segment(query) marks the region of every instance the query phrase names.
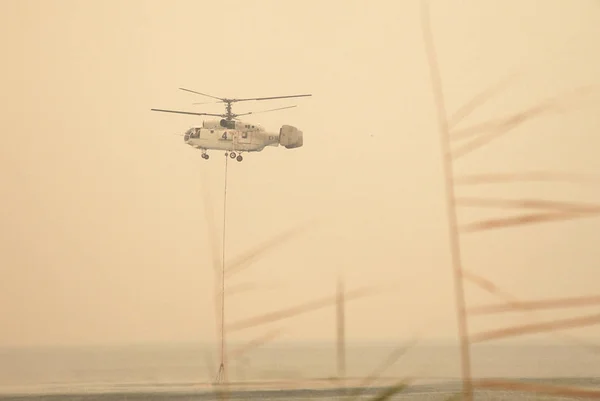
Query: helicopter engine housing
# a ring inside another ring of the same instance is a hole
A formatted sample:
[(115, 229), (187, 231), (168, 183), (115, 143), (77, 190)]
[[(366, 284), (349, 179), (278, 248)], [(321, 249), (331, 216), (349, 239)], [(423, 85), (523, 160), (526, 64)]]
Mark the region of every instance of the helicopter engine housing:
[(220, 120), (204, 120), (202, 124), (202, 128), (209, 129), (220, 129), (221, 127)]
[(279, 143), (283, 146), (288, 149), (298, 148), (303, 146), (303, 132), (299, 130), (295, 127), (288, 125), (284, 125), (280, 128), (279, 139)]

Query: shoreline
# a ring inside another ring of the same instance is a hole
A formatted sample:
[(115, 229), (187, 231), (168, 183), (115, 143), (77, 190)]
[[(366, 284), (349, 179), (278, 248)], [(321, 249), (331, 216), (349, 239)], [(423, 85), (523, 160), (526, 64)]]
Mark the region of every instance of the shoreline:
[[(49, 385), (37, 390), (21, 388), (20, 392), (15, 388), (11, 391), (0, 390), (0, 400), (35, 399), (94, 399), (113, 399), (120, 396), (129, 399), (149, 399), (153, 397), (161, 397), (166, 399), (186, 397), (205, 398), (213, 398), (225, 390), (229, 396), (251, 398), (255, 397), (270, 398), (292, 397), (301, 395), (318, 397), (342, 394), (360, 390), (363, 395), (376, 394), (408, 380), (404, 378), (385, 377), (377, 379), (373, 385), (364, 385), (365, 378), (348, 378), (344, 380), (345, 386), (340, 386), (340, 380), (327, 378), (292, 381), (259, 381), (223, 384), (203, 383), (127, 384), (101, 386), (97, 385), (88, 387), (84, 385), (72, 386), (57, 386), (52, 390)], [(409, 394), (438, 392), (447, 393), (459, 391), (461, 386), (460, 378), (424, 378), (412, 380), (412, 384), (407, 384), (403, 392)], [(582, 388), (592, 390), (600, 390), (600, 377), (563, 377), (541, 378), (485, 378), (497, 380), (508, 380), (526, 383), (540, 383)]]

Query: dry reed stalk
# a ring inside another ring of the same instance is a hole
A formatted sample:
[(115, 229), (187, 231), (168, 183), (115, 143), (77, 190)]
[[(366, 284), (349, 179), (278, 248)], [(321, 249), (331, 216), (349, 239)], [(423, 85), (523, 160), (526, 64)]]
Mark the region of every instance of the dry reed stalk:
[[(562, 101), (566, 96), (556, 96), (555, 98), (549, 99), (527, 110), (519, 112), (507, 117), (482, 123), (450, 134), (454, 139), (464, 139), (473, 136), (478, 136), (452, 153), (454, 160), (464, 156), (482, 147), (506, 134), (510, 131), (534, 117), (545, 114), (553, 109), (557, 112), (563, 112), (566, 110), (558, 106), (561, 99)], [(591, 93), (591, 87), (587, 86), (570, 91), (587, 93)], [(483, 134), (480, 131), (491, 128), (491, 132)]]
[(562, 211), (557, 212), (535, 213), (524, 214), (517, 216), (491, 219), (460, 225), (461, 232), (468, 233), (478, 232), (487, 230), (498, 229), (542, 223), (561, 221), (565, 221), (584, 218), (599, 214), (600, 212), (563, 211)]
[[(467, 128), (459, 129), (451, 133), (451, 138), (454, 140), (466, 139), (475, 136), (483, 136), (482, 132), (491, 131), (496, 134), (504, 133), (515, 128), (521, 124), (535, 117), (541, 116), (552, 111), (559, 112), (566, 111), (560, 107), (560, 102), (565, 100), (568, 95), (557, 95), (525, 110), (510, 115), (474, 125)], [(577, 92), (583, 92), (583, 94), (591, 94), (591, 86), (586, 86), (576, 89), (569, 90), (581, 95)]]
[(530, 334), (547, 332), (554, 330), (578, 328), (599, 324), (600, 324), (600, 314), (596, 314), (590, 315), (567, 319), (557, 320), (549, 322), (534, 323), (525, 325), (514, 326), (506, 328), (488, 331), (471, 335), (471, 343), (481, 342), (490, 340)]
[(468, 102), (458, 109), (448, 120), (448, 128), (451, 130), (465, 118), (469, 116), (476, 108), (484, 104), (500, 91), (507, 88), (509, 85), (519, 74), (513, 72), (503, 79), (497, 82), (497, 84), (481, 92), (475, 96)]
[[(330, 297), (321, 299), (313, 301), (307, 302), (303, 304), (288, 308), (278, 310), (254, 317), (248, 318), (237, 322), (231, 323), (226, 327), (230, 330), (236, 331), (269, 323), (285, 319), (329, 306), (334, 305), (337, 301), (336, 297)], [(347, 293), (346, 299), (356, 299), (375, 294), (376, 292), (374, 287), (365, 287)]]
[[(520, 308), (517, 306), (523, 302), (513, 295), (501, 289), (490, 280), (468, 271), (464, 271), (463, 277), (483, 289), (505, 301), (505, 305), (509, 307)], [(600, 352), (600, 346), (569, 335), (565, 333), (551, 331), (550, 334), (567, 341), (573, 344), (595, 352)], [(521, 311), (528, 312), (533, 318), (535, 316), (534, 310), (528, 309), (521, 309)]]
[(341, 382), (342, 388), (345, 388), (346, 366), (346, 342), (345, 319), (345, 283), (343, 278), (340, 274), (338, 277), (336, 290), (336, 334), (337, 368), (337, 377)]
[(544, 181), (561, 182), (573, 184), (580, 184), (585, 183), (600, 184), (600, 176), (597, 175), (565, 172), (541, 171), (528, 171), (530, 172), (512, 173), (487, 173), (467, 175), (455, 177), (455, 185), (476, 185), (500, 183), (526, 182), (537, 181)]
[(505, 209), (551, 209), (546, 212), (528, 213), (517, 216), (505, 217), (483, 220), (473, 223), (465, 224), (461, 226), (462, 232), (475, 232), (485, 230), (503, 228), (514, 226), (546, 222), (559, 221), (592, 216), (600, 214), (600, 205), (596, 204), (589, 204), (578, 202), (565, 202), (541, 199), (489, 199), (473, 197), (464, 197), (458, 199), (457, 204), (468, 207), (489, 207)]
[[(379, 379), (385, 372), (388, 369), (392, 366), (406, 354), (410, 348), (414, 347), (417, 343), (419, 339), (415, 339), (405, 346), (398, 347), (389, 354), (387, 358), (366, 377), (361, 381), (355, 389), (350, 392), (349, 396), (356, 398), (360, 396), (365, 388), (371, 385)], [(404, 378), (402, 382), (406, 385), (415, 378)]]
[(405, 380), (401, 380), (401, 381), (394, 385), (384, 390), (378, 395), (373, 398), (372, 397), (372, 401), (383, 401), (388, 399), (403, 391), (408, 386), (409, 382)]
[(423, 36), (427, 57), (433, 94), (435, 102), (440, 142), (440, 149), (442, 157), (445, 187), (447, 221), (451, 252), (455, 299), (459, 337), (460, 339), (461, 367), (463, 390), (463, 397), (465, 401), (472, 401), (473, 397), (469, 339), (468, 334), (468, 324), (466, 312), (466, 304), (462, 278), (462, 260), (457, 213), (456, 209), (453, 177), (454, 173), (450, 142), (450, 134), (441, 78), (437, 61), (437, 57), (430, 25), (428, 5), (427, 1), (422, 1), (422, 18)]
[(289, 229), (272, 237), (272, 238), (252, 248), (235, 258), (229, 263), (226, 264), (226, 276), (229, 276), (242, 270), (247, 267), (251, 263), (268, 252), (275, 249), (316, 224), (317, 220), (315, 219), (308, 222)]
[(283, 284), (276, 284), (272, 283), (269, 285), (263, 285), (251, 282), (247, 282), (245, 283), (240, 283), (236, 285), (231, 285), (226, 288), (226, 295), (229, 296), (240, 294), (246, 292), (248, 292), (259, 289), (261, 290), (271, 290), (283, 288)]
[(515, 301), (508, 304), (501, 304), (485, 305), (469, 308), (468, 313), (472, 315), (484, 315), (507, 312), (512, 312), (526, 310), (536, 310), (547, 309), (568, 308), (586, 306), (595, 306), (600, 305), (600, 295), (594, 295), (592, 296), (584, 296), (565, 298), (546, 299), (529, 301)]
[(496, 199), (472, 197), (462, 197), (457, 199), (457, 204), (462, 206), (479, 207), (488, 207), (506, 209), (549, 209), (556, 212), (585, 213), (593, 214), (600, 213), (600, 204), (587, 204), (579, 202), (568, 202), (539, 199)]

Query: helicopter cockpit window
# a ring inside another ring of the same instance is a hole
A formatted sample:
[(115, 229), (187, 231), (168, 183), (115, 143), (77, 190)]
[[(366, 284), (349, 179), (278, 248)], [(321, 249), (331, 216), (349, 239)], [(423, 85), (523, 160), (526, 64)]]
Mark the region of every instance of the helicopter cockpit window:
[(191, 128), (191, 133), (190, 138), (199, 138), (200, 134), (200, 129), (198, 128), (193, 128), (192, 130)]

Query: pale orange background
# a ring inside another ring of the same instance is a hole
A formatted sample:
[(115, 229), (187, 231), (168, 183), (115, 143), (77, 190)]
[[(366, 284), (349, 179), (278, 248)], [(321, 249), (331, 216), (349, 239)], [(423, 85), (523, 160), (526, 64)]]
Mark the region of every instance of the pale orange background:
[[(348, 289), (365, 284), (397, 283), (397, 292), (347, 304), (347, 340), (404, 340), (425, 326), (427, 339), (454, 339), (456, 328), (438, 132), (422, 36), (418, 1), (180, 1), (57, 1), (3, 0), (0, 4), (1, 89), (0, 226), (0, 345), (85, 344), (194, 341), (214, 340), (213, 272), (202, 196), (203, 186), (211, 192), (216, 221), (222, 221), (223, 155), (213, 151), (208, 163), (178, 135), (203, 118), (150, 112), (150, 107), (222, 112), (221, 105), (191, 105), (208, 99), (178, 90), (180, 86), (223, 97), (250, 97), (313, 93), (311, 98), (234, 105), (238, 112), (297, 104), (298, 108), (247, 118), (276, 131), (284, 123), (304, 130), (303, 149), (270, 148), (229, 165), (227, 253), (231, 258), (291, 227), (317, 217), (326, 219), (308, 232), (274, 250), (229, 282), (257, 284), (257, 291), (236, 294), (227, 300), (228, 322), (333, 294), (337, 272), (343, 271)], [(432, 1), (431, 16), (449, 113), (517, 69), (523, 73), (513, 85), (461, 123), (465, 126), (515, 112), (572, 87), (600, 84), (598, 49), (600, 6), (596, 1), (469, 1)], [(598, 234), (600, 218), (483, 233), (463, 238), (465, 266), (524, 299), (598, 293), (600, 287)], [(600, 172), (600, 104), (598, 95), (573, 112), (536, 119), (456, 163), (457, 174), (500, 171), (551, 170), (590, 173)], [(461, 190), (463, 195), (600, 201), (600, 186), (540, 183), (496, 185)], [(276, 325), (286, 329), (282, 340), (331, 340), (335, 334), (333, 307)], [(511, 314), (472, 321), (472, 331), (525, 322), (523, 315)], [(486, 292), (468, 286), (469, 304), (494, 301)], [(580, 337), (600, 338), (597, 327), (572, 331)], [(574, 315), (569, 311), (542, 314), (548, 318)], [(461, 221), (471, 221), (475, 212), (461, 214)], [(488, 217), (505, 212), (483, 209)], [(251, 334), (238, 332), (232, 341)]]

